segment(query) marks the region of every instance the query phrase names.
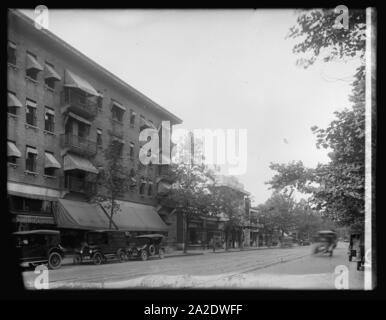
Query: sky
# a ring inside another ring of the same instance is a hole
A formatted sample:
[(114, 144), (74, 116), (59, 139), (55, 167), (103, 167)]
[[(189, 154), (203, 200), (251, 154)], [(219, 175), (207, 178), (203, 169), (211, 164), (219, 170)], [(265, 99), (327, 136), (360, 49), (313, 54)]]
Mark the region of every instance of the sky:
[[(327, 63), (317, 63), (306, 70), (295, 65), (297, 56), (292, 53), (294, 40), (285, 38), (290, 28), (296, 22), (296, 13), (292, 10), (98, 10), (49, 10), (49, 30), (141, 92), (182, 119), (184, 123), (178, 127), (190, 129), (247, 129), (247, 171), (237, 177), (251, 194), (255, 205), (266, 201), (272, 192), (265, 183), (275, 174), (268, 168), (271, 162), (285, 163), (295, 160), (302, 160), (305, 165), (311, 167), (328, 162), (327, 151), (316, 149), (316, 140), (310, 128), (314, 126), (327, 127), (334, 117), (333, 112), (349, 106), (350, 80), (358, 64), (356, 60)], [(33, 18), (34, 12), (30, 10), (21, 11)]]

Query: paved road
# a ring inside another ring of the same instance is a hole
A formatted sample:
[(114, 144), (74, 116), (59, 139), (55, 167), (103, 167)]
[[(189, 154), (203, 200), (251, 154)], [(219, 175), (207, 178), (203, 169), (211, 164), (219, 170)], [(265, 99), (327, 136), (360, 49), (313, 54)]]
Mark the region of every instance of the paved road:
[[(334, 270), (336, 265), (347, 264), (346, 248), (337, 248), (333, 257), (312, 256), (310, 252), (311, 248), (307, 246), (284, 249), (274, 249), (254, 250), (224, 253), (209, 253), (201, 255), (160, 259), (151, 259), (147, 261), (131, 261), (120, 263), (113, 262), (98, 266), (90, 264), (78, 266), (72, 265), (56, 270), (49, 271), (49, 288), (135, 288), (154, 287), (171, 288), (210, 287), (232, 288), (236, 287), (245, 288), (264, 288), (279, 287), (298, 288), (303, 286), (307, 288), (334, 288)], [(32, 288), (37, 275), (32, 270), (23, 273), (26, 286)], [(352, 280), (356, 288), (361, 281), (361, 275)], [(352, 263), (353, 272), (358, 273)]]

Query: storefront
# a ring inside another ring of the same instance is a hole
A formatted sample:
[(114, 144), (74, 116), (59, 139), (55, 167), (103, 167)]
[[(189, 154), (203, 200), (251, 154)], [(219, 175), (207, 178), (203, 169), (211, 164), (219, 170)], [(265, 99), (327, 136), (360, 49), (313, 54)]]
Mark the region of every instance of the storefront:
[(59, 195), (58, 190), (11, 182), (7, 182), (7, 191), (8, 207), (12, 222), (14, 223), (15, 231), (24, 231), (40, 229), (54, 229), (56, 226), (53, 214), (53, 206)]

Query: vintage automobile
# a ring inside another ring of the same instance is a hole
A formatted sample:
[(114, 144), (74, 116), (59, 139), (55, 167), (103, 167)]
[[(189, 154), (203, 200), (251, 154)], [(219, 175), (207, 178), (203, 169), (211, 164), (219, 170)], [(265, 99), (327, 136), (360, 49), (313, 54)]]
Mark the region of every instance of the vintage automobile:
[(130, 258), (139, 258), (143, 261), (147, 260), (150, 257), (157, 255), (160, 259), (164, 258), (165, 250), (163, 245), (163, 241), (165, 237), (161, 234), (148, 234), (146, 235), (141, 235), (127, 239), (128, 243), (127, 252), (127, 256)]
[(77, 264), (87, 261), (91, 261), (97, 265), (104, 263), (108, 260), (117, 260), (121, 262), (127, 260), (126, 251), (126, 237), (125, 232), (109, 230), (94, 230), (86, 232), (84, 241), (80, 245), (76, 250), (75, 248), (74, 263)]
[(337, 244), (337, 233), (333, 231), (329, 230), (324, 230), (326, 231), (319, 231), (315, 237), (314, 238), (314, 244), (312, 248), (312, 252), (315, 254), (321, 253), (330, 255), (331, 257), (333, 254), (333, 250), (336, 248)]
[(348, 251), (348, 258), (350, 262), (353, 261), (357, 263), (357, 270), (359, 271), (364, 270), (364, 234), (360, 232), (356, 232), (351, 234), (350, 235)]
[(60, 232), (55, 230), (32, 230), (30, 231), (21, 231), (13, 233), (16, 243), (16, 247), (19, 253), (21, 266), (28, 267), (36, 266), (42, 264), (48, 264), (49, 269), (56, 269), (60, 268), (64, 257), (64, 249), (60, 244)]

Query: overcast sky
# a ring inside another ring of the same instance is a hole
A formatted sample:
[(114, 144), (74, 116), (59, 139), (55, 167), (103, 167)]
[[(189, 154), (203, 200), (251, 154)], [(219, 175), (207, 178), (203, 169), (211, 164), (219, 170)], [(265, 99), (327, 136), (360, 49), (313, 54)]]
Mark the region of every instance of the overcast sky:
[[(315, 137), (309, 128), (314, 125), (326, 127), (333, 118), (333, 112), (349, 106), (350, 80), (357, 64), (356, 60), (327, 64), (319, 63), (308, 69), (295, 66), (296, 57), (292, 52), (293, 40), (286, 40), (285, 36), (297, 18), (293, 10), (196, 10), (192, 11), (180, 10), (50, 10), (49, 29), (61, 38), (149, 97), (184, 120), (182, 127), (193, 129), (202, 128), (217, 129), (248, 129), (248, 152), (247, 173), (238, 177), (246, 189), (252, 193), (256, 205), (263, 202), (270, 196), (271, 192), (264, 183), (272, 177), (273, 173), (268, 167), (270, 162), (285, 162), (301, 159), (306, 166), (314, 166), (319, 162), (328, 162), (326, 151), (316, 149)], [(32, 17), (33, 11), (22, 11)]]

